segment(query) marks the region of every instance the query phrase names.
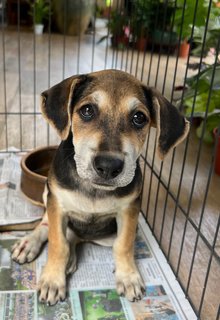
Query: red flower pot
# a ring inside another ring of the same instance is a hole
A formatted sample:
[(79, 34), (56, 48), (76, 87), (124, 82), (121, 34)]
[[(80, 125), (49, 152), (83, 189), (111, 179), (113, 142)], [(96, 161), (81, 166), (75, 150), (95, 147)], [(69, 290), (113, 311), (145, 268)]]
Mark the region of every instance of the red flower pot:
[(185, 40), (183, 43), (181, 43), (179, 51), (179, 57), (183, 58), (187, 58), (189, 54), (190, 47), (189, 42), (188, 44)]
[(219, 175), (220, 175), (220, 135), (218, 135), (218, 128), (216, 128), (215, 127), (214, 132), (215, 139), (218, 139), (217, 144), (215, 156), (215, 173)]
[(145, 51), (147, 47), (147, 38), (142, 37), (138, 39), (137, 40), (135, 46), (137, 50), (141, 51)]

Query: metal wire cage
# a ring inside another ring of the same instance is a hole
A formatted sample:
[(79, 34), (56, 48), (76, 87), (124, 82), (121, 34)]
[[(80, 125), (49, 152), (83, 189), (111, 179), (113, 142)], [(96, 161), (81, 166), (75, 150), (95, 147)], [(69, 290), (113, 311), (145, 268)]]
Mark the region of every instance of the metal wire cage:
[[(120, 69), (132, 74), (146, 84), (157, 88), (184, 112), (191, 122), (190, 134), (184, 143), (176, 149), (162, 162), (158, 158), (156, 152), (156, 132), (152, 129), (149, 134), (141, 158), (143, 171), (142, 214), (153, 233), (199, 319), (219, 319), (220, 313), (219, 305), (220, 245), (219, 229), (220, 221), (220, 178), (214, 171), (215, 156), (219, 147), (220, 124), (219, 81), (220, 9), (216, 1), (164, 0), (112, 0), (108, 1), (94, 0), (75, 1), (77, 13), (75, 27), (71, 25), (72, 21), (72, 1), (47, 1), (47, 14), (44, 18), (45, 25), (43, 35), (37, 35), (32, 28), (37, 19), (35, 3), (21, 0), (0, 0), (1, 41), (0, 54), (0, 147), (1, 153), (8, 153), (12, 145), (19, 151), (26, 151), (39, 146), (59, 143), (56, 135), (43, 120), (39, 108), (39, 93), (70, 75), (111, 68)], [(215, 139), (209, 131), (212, 144), (206, 144), (207, 128), (210, 129), (210, 117), (216, 115), (214, 122), (217, 129)], [(185, 58), (180, 57), (181, 47), (184, 38), (188, 41), (190, 51)], [(91, 9), (85, 28), (81, 29), (85, 19), (84, 13), (88, 14), (88, 9)], [(203, 111), (199, 110), (200, 106), (198, 96), (202, 99)]]

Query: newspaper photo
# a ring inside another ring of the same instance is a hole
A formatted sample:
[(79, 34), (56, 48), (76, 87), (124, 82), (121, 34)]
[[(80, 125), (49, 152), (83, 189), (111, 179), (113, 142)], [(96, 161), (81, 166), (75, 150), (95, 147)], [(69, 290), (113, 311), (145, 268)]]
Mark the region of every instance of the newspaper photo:
[[(105, 247), (90, 243), (79, 244), (77, 248), (77, 269), (68, 279), (68, 287), (66, 300), (58, 303), (54, 306), (48, 306), (38, 302), (37, 285), (41, 272), (47, 260), (47, 244), (43, 247), (40, 255), (33, 262), (20, 265), (11, 259), (11, 248), (18, 239), (26, 234), (25, 232), (7, 232), (0, 234), (0, 319), (7, 320), (33, 319), (87, 320), (111, 320), (115, 319), (140, 320), (181, 320), (185, 319), (194, 320), (196, 317), (173, 274), (141, 214), (135, 242), (135, 258), (136, 264), (144, 281), (146, 293), (143, 299), (137, 302), (130, 302), (125, 298), (118, 295), (115, 288), (114, 263), (111, 247)], [(20, 189), (20, 155), (11, 155), (1, 159), (0, 180), (1, 185), (6, 184), (1, 189), (1, 197), (0, 220), (2, 224), (18, 220), (16, 206), (19, 210), (19, 216), (22, 221), (30, 221), (41, 215), (39, 208), (29, 204), (27, 200), (22, 196)], [(8, 186), (11, 184), (15, 185), (12, 189)]]

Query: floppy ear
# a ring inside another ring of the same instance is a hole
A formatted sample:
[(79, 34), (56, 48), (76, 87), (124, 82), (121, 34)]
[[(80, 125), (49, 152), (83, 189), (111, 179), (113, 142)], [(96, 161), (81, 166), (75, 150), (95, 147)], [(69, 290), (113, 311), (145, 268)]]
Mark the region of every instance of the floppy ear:
[(76, 91), (80, 84), (86, 81), (87, 77), (86, 75), (80, 75), (78, 76), (74, 76), (66, 79), (56, 85), (45, 91), (41, 94), (42, 100), (41, 109), (43, 115), (50, 124), (56, 129), (62, 140), (64, 140), (68, 137), (69, 131), (71, 124), (71, 108), (75, 91)]
[(157, 148), (160, 158), (162, 159), (166, 156), (169, 151), (183, 141), (186, 137), (189, 131), (190, 126), (188, 121), (180, 114), (176, 107), (171, 104), (164, 96), (155, 89), (143, 86), (146, 100), (151, 116), (152, 121), (152, 125), (157, 128)]

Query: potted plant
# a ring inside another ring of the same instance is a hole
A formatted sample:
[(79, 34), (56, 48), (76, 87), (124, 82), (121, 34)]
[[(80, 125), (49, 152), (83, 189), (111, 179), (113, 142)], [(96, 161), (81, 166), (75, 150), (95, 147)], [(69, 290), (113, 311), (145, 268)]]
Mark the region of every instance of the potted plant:
[[(212, 7), (208, 24), (207, 30), (205, 30), (205, 26), (199, 26), (201, 27), (195, 26), (194, 29), (193, 40), (196, 46), (194, 50), (192, 51), (193, 55), (200, 55), (201, 53), (202, 47), (203, 45), (203, 55), (207, 55), (210, 50), (211, 47), (214, 52), (216, 47), (217, 49), (220, 33), (220, 8), (216, 7)], [(205, 33), (206, 31), (206, 37), (204, 42)]]
[(31, 11), (29, 12), (30, 14), (33, 18), (34, 28), (35, 34), (39, 34), (38, 35), (43, 33), (44, 24), (47, 19), (48, 19), (50, 12), (50, 8), (49, 3), (45, 0), (34, 0), (34, 2), (30, 2)]
[(155, 26), (155, 17), (153, 17), (153, 20), (151, 28), (153, 30), (152, 37), (154, 44), (174, 50), (176, 48), (177, 40), (177, 34), (176, 32), (172, 30), (172, 22), (171, 24), (173, 14), (175, 10), (175, 1), (171, 0), (170, 0), (163, 2), (164, 1), (159, 1), (159, 3), (155, 1), (153, 3), (153, 7), (152, 11), (155, 13), (156, 11), (158, 16), (158, 21), (156, 27)]
[(125, 47), (128, 46), (129, 42), (130, 30), (129, 24), (129, 20), (128, 16), (123, 13), (125, 12), (119, 12), (115, 10), (113, 10), (112, 12), (111, 10), (109, 21), (108, 20), (106, 27), (107, 25), (109, 35), (106, 35), (101, 38), (98, 42), (99, 43), (106, 39), (110, 34), (111, 40), (111, 44), (112, 46), (120, 49)]
[[(214, 143), (213, 130), (220, 125), (220, 67), (220, 63), (218, 63), (215, 68), (215, 72), (214, 81), (212, 85), (211, 98), (208, 108), (207, 118), (205, 123), (204, 118), (206, 113), (207, 103), (209, 97), (213, 71), (214, 65), (203, 64), (203, 70), (198, 73), (198, 74), (193, 76), (186, 79), (186, 83), (187, 87), (184, 95), (183, 104), (185, 113), (187, 117), (199, 118), (201, 122), (196, 130), (197, 137), (201, 138), (203, 130), (203, 126), (205, 125), (205, 129), (203, 138), (204, 142), (209, 143)], [(193, 109), (194, 99), (195, 101), (194, 110)], [(194, 112), (192, 114), (192, 109)]]
[[(198, 138), (203, 139), (204, 142), (208, 144), (213, 144), (217, 136), (217, 130), (220, 126), (220, 60), (215, 67), (214, 71), (214, 65), (210, 65), (204, 64), (202, 70), (198, 74), (191, 77), (187, 78), (186, 82), (187, 86), (184, 96), (183, 105), (186, 117), (200, 120), (197, 123), (196, 134)], [(220, 158), (219, 154), (220, 152), (220, 139), (218, 136), (218, 145), (216, 153), (215, 168), (217, 174), (219, 174)], [(213, 83), (212, 82), (213, 73), (215, 71)], [(211, 93), (211, 99), (208, 98)], [(212, 88), (210, 88), (211, 84), (212, 83)], [(208, 100), (209, 104), (207, 105)]]
[(130, 34), (129, 27), (129, 21), (127, 16), (123, 12), (111, 11), (111, 16), (107, 25), (108, 29), (111, 34), (111, 42), (113, 47), (117, 47), (121, 48), (128, 45), (129, 41), (129, 32)]
[[(176, 9), (174, 13), (175, 14), (174, 21), (175, 29), (181, 38), (181, 44), (179, 50), (179, 56), (184, 58), (188, 57), (190, 46), (189, 42), (191, 37), (191, 27), (193, 23), (195, 8), (196, 3), (195, 1), (187, 0), (177, 0), (177, 5)], [(207, 16), (208, 12), (208, 8), (207, 1), (205, 0), (200, 0), (196, 9), (196, 17), (194, 25), (198, 26), (204, 26)]]
[(154, 12), (153, 11), (152, 0), (136, 0), (133, 5), (131, 19), (131, 26), (132, 40), (138, 50), (144, 51), (146, 49), (147, 43), (147, 39), (150, 32), (153, 19)]
[[(195, 31), (193, 36), (193, 40), (196, 46), (196, 48), (191, 53), (195, 55), (200, 54), (207, 55), (208, 53), (213, 55), (215, 59), (215, 63), (211, 64), (203, 63), (200, 70), (197, 74), (186, 79), (186, 83), (187, 87), (184, 95), (183, 104), (185, 111), (187, 117), (193, 117), (193, 123), (195, 119), (199, 119), (199, 124), (196, 130), (196, 134), (198, 138), (203, 138), (203, 141), (210, 144), (214, 142), (215, 138), (220, 140), (217, 128), (220, 128), (220, 63), (218, 47), (219, 46), (220, 30), (220, 23), (219, 8), (214, 5), (211, 8), (209, 19), (206, 32), (206, 37), (204, 40), (204, 26), (195, 26)], [(215, 164), (215, 168), (220, 167), (220, 159), (219, 152), (220, 144), (218, 140)], [(196, 69), (200, 64), (194, 64), (192, 69)], [(215, 170), (219, 174), (219, 168)]]
[[(211, 11), (209, 22), (207, 28), (205, 43), (202, 49), (202, 44), (204, 41), (204, 26), (195, 27), (194, 42), (196, 44), (196, 48), (192, 52), (193, 55), (201, 54), (201, 49), (205, 56), (209, 51), (217, 60), (216, 65), (203, 63), (199, 73), (186, 79), (186, 84), (188, 87), (183, 101), (186, 109), (186, 113), (189, 117), (191, 113), (196, 89), (197, 90), (193, 117), (199, 117), (203, 119), (206, 111), (208, 97), (209, 95), (211, 83), (212, 83), (211, 93), (211, 97), (208, 110), (205, 130), (204, 141), (208, 143), (212, 143), (214, 139), (213, 136), (213, 130), (220, 125), (220, 61), (216, 50), (220, 36), (220, 25), (219, 8), (213, 7)], [(197, 136), (201, 137), (203, 125), (203, 120), (197, 130)], [(215, 72), (214, 77), (212, 82), (213, 72)]]

